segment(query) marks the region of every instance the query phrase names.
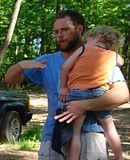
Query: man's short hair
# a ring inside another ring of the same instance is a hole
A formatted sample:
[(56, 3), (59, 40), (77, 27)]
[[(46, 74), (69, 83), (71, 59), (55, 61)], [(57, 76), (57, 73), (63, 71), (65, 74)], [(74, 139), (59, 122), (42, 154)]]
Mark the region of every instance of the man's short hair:
[(74, 10), (64, 10), (66, 11), (62, 11), (59, 13), (58, 14), (55, 19), (56, 20), (62, 18), (69, 17), (75, 26), (78, 25), (82, 25), (83, 27), (83, 31), (82, 35), (84, 33), (85, 29), (85, 20), (83, 16), (78, 12)]

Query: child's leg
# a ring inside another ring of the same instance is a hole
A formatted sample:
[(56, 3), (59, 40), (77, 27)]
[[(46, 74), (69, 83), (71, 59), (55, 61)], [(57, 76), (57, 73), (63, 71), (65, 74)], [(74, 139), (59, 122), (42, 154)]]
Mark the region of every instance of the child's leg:
[(122, 151), (121, 143), (120, 138), (115, 127), (112, 117), (104, 119), (102, 119), (100, 118), (99, 120), (102, 125), (102, 126), (104, 130), (104, 131), (107, 141), (111, 148), (114, 154), (115, 158), (115, 160), (123, 160)]
[(80, 116), (79, 118), (74, 121), (73, 126), (73, 136), (71, 140), (70, 139), (69, 147), (68, 156), (67, 160), (78, 160), (79, 158), (81, 145), (80, 138), (81, 129), (85, 116)]

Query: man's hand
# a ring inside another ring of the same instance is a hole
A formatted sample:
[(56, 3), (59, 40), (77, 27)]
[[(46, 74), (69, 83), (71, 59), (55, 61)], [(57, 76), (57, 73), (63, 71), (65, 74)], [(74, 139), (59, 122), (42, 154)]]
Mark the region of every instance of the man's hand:
[(40, 62), (38, 62), (34, 60), (23, 60), (25, 61), (20, 61), (20, 62), (10, 67), (7, 71), (5, 75), (5, 83), (10, 84), (15, 84), (20, 83), (24, 81), (24, 76), (23, 71), (26, 69), (44, 69), (46, 66), (47, 60), (44, 60)]
[(66, 123), (70, 123), (77, 118), (82, 115), (86, 112), (86, 100), (79, 100), (77, 101), (72, 101), (68, 103), (67, 104), (67, 111), (66, 111), (59, 115), (55, 116), (55, 119), (59, 119), (59, 122), (63, 122), (66, 121)]
[(18, 64), (20, 68), (24, 70), (25, 69), (44, 69), (46, 66), (47, 60), (40, 61), (40, 62), (33, 60), (25, 60), (18, 63)]

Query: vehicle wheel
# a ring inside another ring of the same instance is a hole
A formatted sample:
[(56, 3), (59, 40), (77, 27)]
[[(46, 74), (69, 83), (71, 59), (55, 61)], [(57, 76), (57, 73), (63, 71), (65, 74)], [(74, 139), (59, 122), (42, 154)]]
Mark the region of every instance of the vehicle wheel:
[(7, 112), (4, 117), (3, 124), (4, 122), (3, 130), (3, 134), (5, 138), (5, 140), (6, 140), (10, 142), (14, 142), (18, 140), (21, 133), (21, 125), (19, 115), (16, 111), (9, 111), (11, 112)]

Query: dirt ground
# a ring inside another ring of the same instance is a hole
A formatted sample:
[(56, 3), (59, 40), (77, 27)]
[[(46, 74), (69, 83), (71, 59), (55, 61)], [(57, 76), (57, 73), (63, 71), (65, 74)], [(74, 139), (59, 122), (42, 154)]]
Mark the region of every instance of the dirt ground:
[[(115, 110), (113, 112), (113, 117), (119, 134), (121, 138), (123, 150), (123, 155), (125, 160), (130, 160), (130, 104), (126, 104), (119, 107)], [(27, 127), (31, 125), (33, 123), (37, 123), (41, 125), (45, 122), (46, 117), (47, 113), (47, 102), (46, 95), (38, 94), (29, 94), (31, 99), (32, 110), (34, 114), (32, 120), (28, 123)], [(9, 148), (5, 150), (4, 146), (2, 145), (0, 145), (0, 160), (37, 160), (37, 154), (38, 150), (30, 151), (22, 151), (18, 149)], [(110, 150), (110, 155), (112, 158), (112, 154)], [(111, 157), (110, 159), (112, 159)]]

